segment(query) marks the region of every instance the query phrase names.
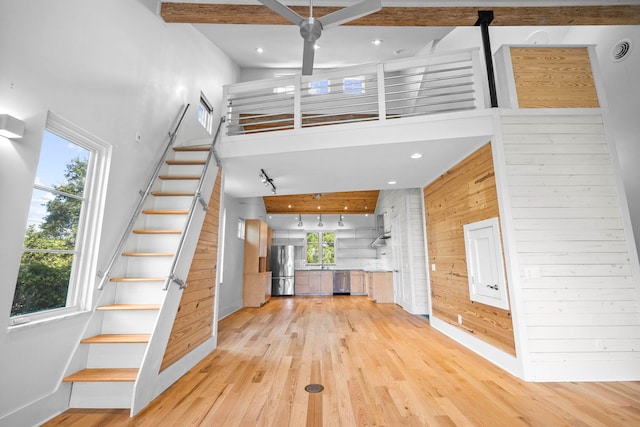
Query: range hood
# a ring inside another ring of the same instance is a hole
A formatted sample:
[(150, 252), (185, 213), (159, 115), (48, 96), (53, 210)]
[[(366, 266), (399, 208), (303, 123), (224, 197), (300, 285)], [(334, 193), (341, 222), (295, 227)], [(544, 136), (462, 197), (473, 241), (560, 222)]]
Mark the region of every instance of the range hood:
[(386, 240), (391, 237), (390, 231), (386, 231), (384, 221), (384, 215), (377, 215), (376, 220), (376, 228), (379, 234), (377, 236), (369, 245), (371, 247), (377, 247), (386, 246)]
[(386, 246), (386, 240), (390, 238), (392, 236), (388, 233), (383, 233), (379, 235), (368, 245), (371, 247), (377, 247)]

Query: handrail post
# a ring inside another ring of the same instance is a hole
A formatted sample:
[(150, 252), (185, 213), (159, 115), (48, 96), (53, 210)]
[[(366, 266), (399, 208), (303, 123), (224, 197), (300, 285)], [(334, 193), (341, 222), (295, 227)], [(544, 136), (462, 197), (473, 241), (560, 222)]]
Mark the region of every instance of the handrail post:
[(190, 105), (186, 104), (182, 109), (178, 116), (178, 120), (173, 132), (168, 133), (170, 137), (168, 143), (164, 150), (144, 191), (140, 193), (141, 197), (131, 216), (130, 220), (125, 231), (104, 272), (102, 273), (100, 282), (97, 289), (102, 290), (109, 279), (111, 271), (119, 254), (120, 254), (129, 236), (132, 231), (136, 221), (142, 210), (143, 205), (150, 192), (154, 182), (160, 171), (163, 165), (167, 155), (174, 143), (183, 120)]
[(384, 64), (380, 63), (376, 66), (377, 81), (378, 101), (378, 120), (382, 121), (386, 120), (386, 102), (385, 81), (385, 77)]

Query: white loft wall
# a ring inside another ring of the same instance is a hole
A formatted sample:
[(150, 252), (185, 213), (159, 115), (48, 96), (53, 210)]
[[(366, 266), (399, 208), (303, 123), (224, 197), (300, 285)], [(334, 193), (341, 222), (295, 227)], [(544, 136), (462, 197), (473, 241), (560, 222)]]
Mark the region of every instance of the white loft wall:
[[(137, 192), (144, 184), (175, 117), (184, 102), (193, 105), (178, 140), (209, 137), (196, 121), (195, 108), (202, 90), (213, 105), (220, 105), (222, 85), (235, 82), (239, 70), (224, 54), (189, 25), (165, 24), (156, 14), (157, 1), (109, 0), (62, 0), (58, 1), (33, 0), (26, 2), (0, 2), (0, 113), (8, 113), (26, 121), (26, 135), (21, 141), (0, 140), (0, 198), (3, 202), (0, 254), (0, 322), (7, 326), (19, 263), (32, 188), (47, 111), (52, 111), (108, 143), (113, 147), (98, 266), (103, 269), (125, 225), (138, 196)], [(33, 425), (67, 408), (69, 386), (58, 388), (65, 366), (88, 316), (82, 315), (40, 325), (28, 325), (0, 330), (0, 425)], [(141, 134), (141, 142), (135, 142), (136, 133)]]
[(524, 320), (528, 352), (524, 378), (537, 381), (618, 380), (638, 380), (640, 376), (640, 309), (637, 302), (640, 292), (637, 259), (633, 249), (631, 234), (625, 232), (621, 201), (601, 115), (595, 114), (571, 115), (521, 111), (518, 115), (502, 116), (502, 132), (511, 218), (513, 225), (521, 295), (524, 301), (519, 318)]

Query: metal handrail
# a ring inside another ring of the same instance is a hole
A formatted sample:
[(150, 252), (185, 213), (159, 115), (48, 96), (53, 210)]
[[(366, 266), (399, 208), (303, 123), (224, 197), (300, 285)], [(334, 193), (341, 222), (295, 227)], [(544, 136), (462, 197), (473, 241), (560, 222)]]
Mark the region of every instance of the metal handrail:
[(205, 162), (202, 173), (195, 191), (195, 195), (192, 201), (184, 229), (182, 234), (164, 285), (162, 290), (167, 291), (171, 283), (174, 282), (179, 285), (180, 289), (183, 289), (187, 286), (185, 281), (176, 277), (175, 272), (176, 267), (185, 243), (187, 234), (191, 227), (196, 204), (199, 202), (205, 211), (208, 209), (207, 203), (202, 197), (201, 192), (205, 176), (212, 158), (215, 158), (217, 166), (221, 166), (215, 150), (215, 143), (218, 138), (222, 124), (226, 119), (223, 115), (220, 120)]
[(139, 201), (132, 215), (125, 231), (104, 272), (98, 272), (98, 276), (102, 278), (97, 289), (102, 290), (109, 279), (111, 271), (129, 236), (130, 235), (141, 212), (144, 204), (159, 173), (165, 161), (166, 157), (174, 143), (179, 130), (190, 104), (186, 104), (182, 109), (178, 116), (178, 121), (173, 132), (169, 133), (169, 141), (149, 181), (145, 190), (138, 192), (141, 196)]

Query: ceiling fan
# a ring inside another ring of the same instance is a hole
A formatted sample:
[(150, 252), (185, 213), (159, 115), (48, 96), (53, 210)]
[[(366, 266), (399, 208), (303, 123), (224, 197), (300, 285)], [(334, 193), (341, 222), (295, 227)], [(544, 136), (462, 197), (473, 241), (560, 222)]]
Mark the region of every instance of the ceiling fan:
[(321, 36), (323, 30), (348, 22), (381, 10), (381, 0), (364, 0), (360, 2), (331, 13), (317, 19), (313, 18), (313, 0), (310, 0), (309, 17), (304, 18), (296, 12), (277, 0), (258, 0), (258, 1), (296, 25), (300, 27), (300, 33), (304, 40), (302, 75), (312, 75), (314, 58), (315, 44), (316, 40)]

